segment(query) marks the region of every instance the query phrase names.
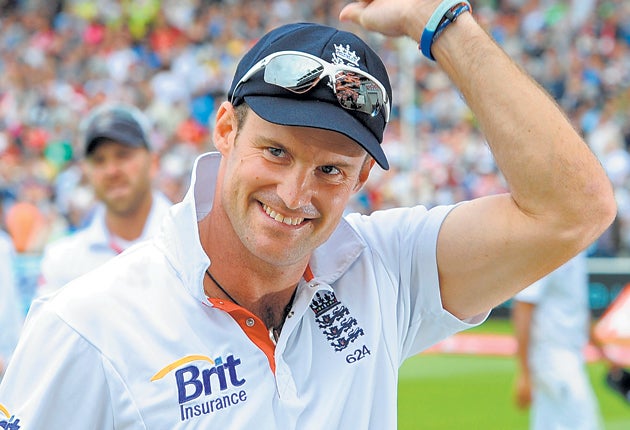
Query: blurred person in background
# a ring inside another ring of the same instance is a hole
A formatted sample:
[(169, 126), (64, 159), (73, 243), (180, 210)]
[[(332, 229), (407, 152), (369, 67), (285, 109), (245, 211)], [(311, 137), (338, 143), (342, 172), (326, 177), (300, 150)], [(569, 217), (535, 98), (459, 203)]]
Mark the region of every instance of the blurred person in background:
[(554, 430), (567, 429), (594, 430), (603, 428), (597, 400), (587, 373), (585, 351), (591, 333), (587, 259), (585, 253), (581, 253), (557, 269), (520, 292), (513, 299), (512, 315), (517, 343), (517, 358), (518, 366), (515, 389), (515, 402), (520, 409), (530, 408), (530, 429), (535, 430)]
[(44, 250), (42, 259), (40, 284), (37, 295), (41, 296), (56, 290), (73, 279), (97, 267), (136, 243), (152, 236), (159, 230), (162, 218), (167, 213), (171, 203), (163, 194), (155, 189), (153, 182), (158, 170), (158, 160), (151, 148), (148, 121), (141, 111), (132, 106), (119, 104), (107, 104), (96, 107), (87, 118), (82, 135), (82, 142), (85, 152), (84, 171), (99, 203), (94, 209), (87, 226), (68, 236), (52, 242)]
[(4, 372), (15, 347), (18, 341), (24, 317), (24, 307), (16, 283), (14, 271), (15, 251), (11, 237), (0, 229), (0, 380)]

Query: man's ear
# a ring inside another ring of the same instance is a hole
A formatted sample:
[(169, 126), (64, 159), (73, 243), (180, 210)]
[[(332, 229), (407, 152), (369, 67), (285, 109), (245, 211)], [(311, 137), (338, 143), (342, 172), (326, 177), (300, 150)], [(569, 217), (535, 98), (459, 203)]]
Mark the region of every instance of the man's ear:
[(230, 102), (224, 101), (219, 108), (216, 115), (216, 120), (213, 132), (213, 141), (214, 145), (221, 154), (225, 156), (230, 151), (238, 131), (238, 124), (234, 107)]
[(358, 181), (354, 189), (355, 192), (359, 191), (368, 179), (370, 172), (375, 163), (374, 158), (368, 156), (368, 159), (364, 162), (360, 172)]

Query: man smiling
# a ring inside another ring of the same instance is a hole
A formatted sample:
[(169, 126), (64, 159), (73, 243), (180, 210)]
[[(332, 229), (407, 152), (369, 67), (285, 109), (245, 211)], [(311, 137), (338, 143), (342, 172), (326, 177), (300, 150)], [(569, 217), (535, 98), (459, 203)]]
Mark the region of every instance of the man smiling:
[(611, 187), (600, 165), (549, 97), (515, 66), (473, 19), (468, 2), (447, 1), (381, 0), (348, 4), (340, 16), (390, 36), (406, 35), (420, 41), (422, 52), (443, 67), (475, 112), (512, 192), (428, 210), (421, 206), (377, 212), (370, 216), (342, 215), (350, 198), (364, 184), (373, 165), (389, 168), (381, 143), (391, 113), (392, 91), (384, 65), (374, 51), (353, 34), (322, 25), (302, 23), (277, 27), (259, 40), (240, 62), (226, 100), (217, 110), (213, 139), (218, 152), (201, 155), (195, 163), (190, 188), (183, 202), (174, 206), (158, 237), (72, 283), (50, 301), (36, 304), (18, 349), (0, 390), (0, 401), (30, 428), (160, 429), (164, 428), (297, 429), (394, 429), (396, 425), (398, 368), (404, 360), (451, 334), (482, 322), (489, 310), (586, 247), (610, 224), (616, 212)]
[[(278, 330), (285, 318), (284, 310), (303, 275), (313, 251), (328, 239), (337, 226), (347, 202), (366, 180), (372, 163), (363, 149), (348, 137), (332, 131), (302, 127), (284, 127), (265, 121), (254, 112), (241, 105), (242, 126), (234, 122), (234, 108), (226, 103), (219, 111), (217, 125), (220, 133), (239, 128), (239, 145), (230, 140), (231, 131), (224, 136), (218, 135), (215, 144), (223, 156), (224, 163), (219, 171), (219, 187), (212, 211), (199, 224), (200, 236), (218, 245), (206, 250), (212, 264), (209, 270), (215, 281), (205, 284), (209, 296), (225, 296), (221, 284), (244, 283), (248, 286), (230, 294), (239, 303), (261, 317), (268, 327)], [(241, 261), (245, 266), (262, 268), (237, 278), (231, 261)]]

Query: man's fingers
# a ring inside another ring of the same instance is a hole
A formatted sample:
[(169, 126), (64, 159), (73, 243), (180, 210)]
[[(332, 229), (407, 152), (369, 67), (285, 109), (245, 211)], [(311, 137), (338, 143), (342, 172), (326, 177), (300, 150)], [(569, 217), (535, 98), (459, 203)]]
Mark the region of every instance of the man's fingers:
[(360, 17), (367, 4), (364, 2), (354, 2), (345, 6), (341, 11), (339, 17), (340, 21), (353, 22), (360, 25)]

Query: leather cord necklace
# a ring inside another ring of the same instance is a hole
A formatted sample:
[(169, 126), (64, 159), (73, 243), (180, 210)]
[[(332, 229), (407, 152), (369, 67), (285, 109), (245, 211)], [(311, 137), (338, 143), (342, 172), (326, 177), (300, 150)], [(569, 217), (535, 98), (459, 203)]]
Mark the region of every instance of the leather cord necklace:
[[(273, 326), (269, 328), (269, 334), (272, 341), (276, 344), (278, 340), (280, 332), (286, 318), (289, 313), (293, 303), (296, 294), (297, 288), (295, 288), (291, 297), (283, 312), (282, 321), (279, 327), (273, 327)], [(209, 269), (206, 269), (206, 273), (215, 285), (235, 304), (242, 307), (221, 285), (214, 277), (209, 271)]]
[(209, 271), (210, 270), (206, 269), (206, 273), (216, 286), (236, 305), (241, 306), (221, 285), (213, 276)]

